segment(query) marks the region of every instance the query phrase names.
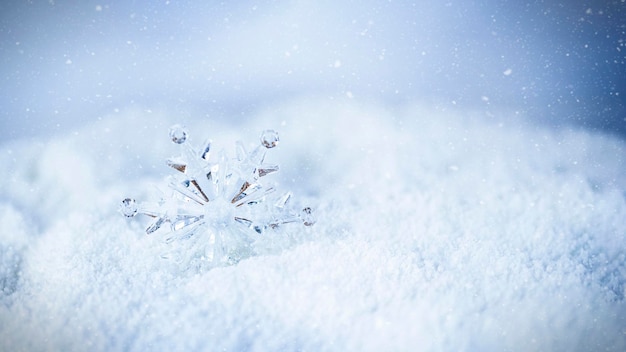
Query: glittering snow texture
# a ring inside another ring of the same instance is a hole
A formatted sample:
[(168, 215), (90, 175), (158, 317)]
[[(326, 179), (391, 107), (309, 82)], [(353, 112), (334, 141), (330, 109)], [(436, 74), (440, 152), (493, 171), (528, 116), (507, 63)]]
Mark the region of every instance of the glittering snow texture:
[(304, 239), (279, 252), (248, 258), (234, 265), (190, 275), (158, 256), (165, 245), (146, 236), (141, 223), (123, 218), (117, 212), (118, 201), (132, 190), (145, 196), (171, 172), (162, 160), (176, 149), (166, 138), (167, 128), (177, 119), (154, 112), (122, 111), (71, 133), (42, 140), (19, 140), (2, 145), (0, 152), (0, 223), (0, 350), (225, 350), (229, 351), (302, 350), (449, 350), (500, 351), (504, 350), (621, 351), (626, 350), (626, 223), (624, 142), (605, 135), (528, 126), (504, 113), (497, 117), (412, 106), (399, 108), (325, 100), (299, 100), (275, 106), (248, 118), (246, 126), (204, 118), (185, 121), (193, 132), (230, 140), (254, 138), (264, 127), (280, 130), (282, 143), (273, 157), (281, 163), (280, 184), (317, 209), (317, 225), (293, 229)]

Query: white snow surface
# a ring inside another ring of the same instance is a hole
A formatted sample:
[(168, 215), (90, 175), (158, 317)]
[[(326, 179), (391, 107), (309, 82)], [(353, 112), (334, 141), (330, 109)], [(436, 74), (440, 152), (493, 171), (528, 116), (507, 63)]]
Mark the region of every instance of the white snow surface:
[[(624, 198), (624, 142), (609, 136), (582, 131), (549, 129), (525, 124), (504, 112), (495, 118), (472, 112), (444, 111), (417, 105), (389, 106), (346, 100), (309, 98), (278, 103), (239, 121), (215, 118), (177, 120), (176, 116), (134, 108), (104, 117), (77, 130), (45, 140), (15, 140), (0, 146), (0, 197), (0, 351), (32, 350), (315, 351), (404, 351), (408, 350), (515, 351), (626, 351), (626, 206)], [(145, 200), (170, 172), (163, 161), (178, 152), (167, 136), (169, 125), (181, 122), (188, 125), (193, 139), (209, 137), (230, 149), (234, 140), (253, 141), (264, 128), (274, 128), (281, 133), (281, 143), (272, 159), (281, 165), (280, 186), (315, 209), (318, 222), (312, 228), (290, 227), (304, 239), (290, 247), (201, 273), (185, 271), (158, 255), (166, 244), (144, 234), (142, 219), (125, 219), (116, 209), (126, 195)]]

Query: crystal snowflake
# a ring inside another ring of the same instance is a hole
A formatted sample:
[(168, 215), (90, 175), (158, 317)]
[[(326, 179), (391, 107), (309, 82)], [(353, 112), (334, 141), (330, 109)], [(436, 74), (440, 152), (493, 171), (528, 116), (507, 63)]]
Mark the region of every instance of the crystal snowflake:
[(266, 152), (279, 144), (279, 136), (275, 130), (262, 131), (259, 145), (249, 153), (241, 142), (235, 142), (235, 158), (230, 158), (224, 150), (214, 155), (210, 141), (205, 142), (201, 148), (194, 148), (188, 140), (188, 133), (181, 125), (173, 125), (169, 134), (172, 141), (182, 147), (182, 156), (167, 160), (167, 165), (179, 172), (170, 177), (168, 183), (170, 194), (164, 194), (158, 202), (148, 203), (139, 203), (129, 197), (122, 201), (120, 211), (128, 218), (142, 213), (154, 219), (146, 229), (146, 234), (164, 233), (165, 242), (170, 245), (170, 250), (164, 257), (172, 257), (181, 263), (202, 268), (235, 263), (267, 248), (285, 243), (275, 236), (268, 236), (270, 232), (275, 232), (283, 225), (297, 222), (310, 227), (315, 221), (310, 208), (306, 207), (296, 212), (290, 205), (291, 193), (278, 193), (272, 184), (264, 182), (267, 176), (279, 171), (278, 165), (265, 163)]

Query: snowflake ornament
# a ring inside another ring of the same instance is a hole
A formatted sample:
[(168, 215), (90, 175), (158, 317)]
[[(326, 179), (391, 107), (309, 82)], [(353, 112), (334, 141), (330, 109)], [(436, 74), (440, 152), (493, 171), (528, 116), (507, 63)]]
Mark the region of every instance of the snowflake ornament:
[(168, 179), (169, 194), (164, 194), (158, 202), (148, 203), (138, 203), (129, 197), (122, 201), (120, 211), (128, 218), (142, 213), (154, 219), (146, 230), (147, 234), (164, 233), (165, 240), (170, 246), (170, 250), (164, 257), (172, 257), (182, 264), (199, 268), (207, 268), (235, 263), (244, 258), (263, 252), (272, 247), (281, 247), (290, 240), (274, 234), (285, 224), (298, 223), (311, 227), (316, 221), (309, 206), (297, 212), (290, 205), (291, 193), (278, 193), (273, 185), (265, 182), (267, 176), (276, 173), (279, 169), (278, 165), (265, 163), (266, 152), (279, 144), (279, 136), (275, 130), (262, 131), (259, 145), (249, 153), (241, 142), (235, 142), (235, 158), (230, 158), (224, 150), (214, 155), (210, 139), (200, 148), (195, 148), (189, 143), (187, 130), (179, 125), (173, 125), (169, 134), (171, 141), (183, 147), (181, 156), (167, 160), (167, 164), (178, 172)]

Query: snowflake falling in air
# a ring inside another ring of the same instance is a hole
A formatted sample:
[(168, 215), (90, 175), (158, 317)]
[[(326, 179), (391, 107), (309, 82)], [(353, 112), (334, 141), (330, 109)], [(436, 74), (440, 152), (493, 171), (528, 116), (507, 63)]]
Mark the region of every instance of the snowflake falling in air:
[(123, 199), (120, 210), (127, 218), (141, 213), (154, 219), (146, 229), (146, 234), (163, 233), (166, 243), (170, 244), (170, 250), (164, 257), (172, 257), (181, 263), (202, 268), (231, 264), (262, 251), (265, 247), (280, 246), (289, 240), (274, 234), (284, 225), (296, 222), (310, 227), (315, 221), (309, 207), (296, 211), (290, 206), (291, 192), (279, 193), (271, 183), (265, 182), (266, 178), (279, 170), (278, 165), (265, 163), (266, 153), (280, 143), (278, 133), (273, 130), (262, 131), (259, 145), (249, 153), (240, 141), (235, 144), (235, 157), (229, 157), (223, 149), (215, 155), (210, 141), (205, 142), (201, 148), (194, 148), (189, 141), (187, 132), (181, 125), (173, 125), (169, 134), (172, 142), (181, 146), (182, 152), (181, 156), (167, 160), (167, 165), (178, 171), (168, 179), (169, 194), (164, 194), (159, 201), (150, 203), (139, 203), (130, 198)]

